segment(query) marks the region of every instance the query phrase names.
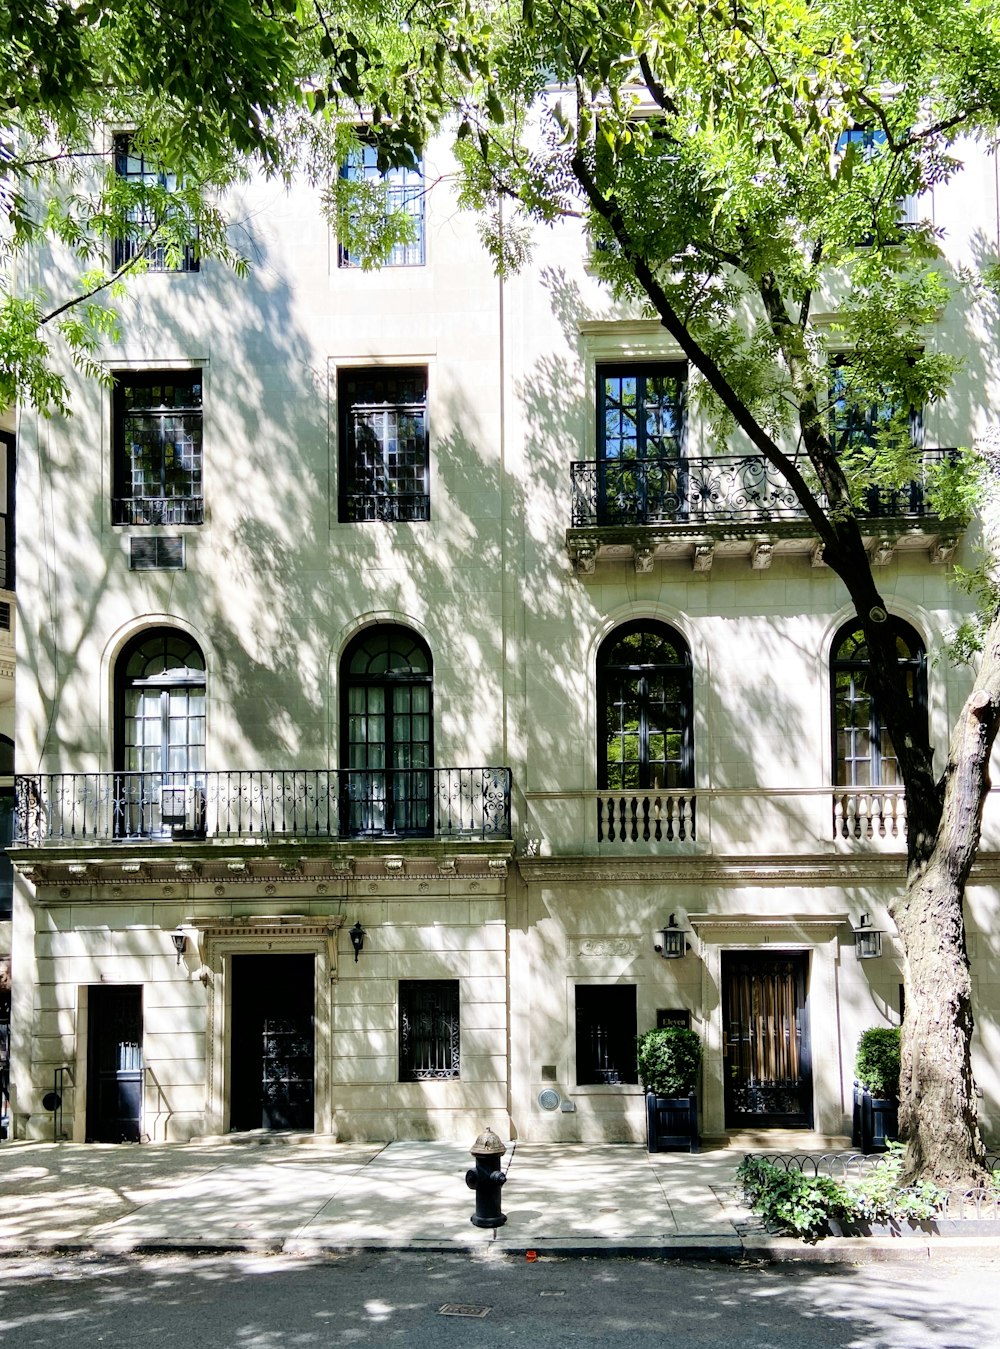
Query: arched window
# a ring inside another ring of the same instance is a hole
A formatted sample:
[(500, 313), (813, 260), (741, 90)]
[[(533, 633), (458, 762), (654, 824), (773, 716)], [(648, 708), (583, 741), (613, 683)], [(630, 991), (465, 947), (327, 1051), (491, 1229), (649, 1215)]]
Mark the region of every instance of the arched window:
[(600, 646), (597, 661), (598, 725), (598, 787), (615, 790), (683, 788), (693, 786), (693, 702), (691, 657), (685, 640), (673, 629), (656, 621), (640, 620), (617, 628)]
[(174, 629), (162, 628), (144, 631), (123, 650), (116, 665), (116, 768), (121, 776), (116, 794), (117, 834), (147, 836), (198, 834), (204, 829), (206, 673), (203, 653), (190, 637)]
[[(870, 688), (870, 663), (866, 639), (856, 620), (850, 620), (836, 633), (832, 646), (831, 676), (834, 775), (836, 786), (858, 787), (902, 785), (897, 758)], [(926, 652), (922, 640), (912, 627), (899, 619), (890, 619), (895, 636), (897, 661), (904, 671), (908, 695), (926, 724), (927, 693)]]
[(349, 834), (424, 834), (432, 831), (432, 679), (432, 658), (426, 643), (412, 631), (395, 624), (363, 630), (349, 645), (341, 661), (341, 764), (345, 779), (343, 827)]

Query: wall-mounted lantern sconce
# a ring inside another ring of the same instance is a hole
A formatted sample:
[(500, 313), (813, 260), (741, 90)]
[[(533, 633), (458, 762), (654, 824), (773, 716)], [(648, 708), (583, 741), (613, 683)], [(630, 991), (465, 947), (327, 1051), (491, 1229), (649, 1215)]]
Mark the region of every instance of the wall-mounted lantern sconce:
[(657, 934), (657, 941), (654, 945), (654, 949), (666, 959), (671, 959), (683, 957), (689, 948), (686, 939), (686, 931), (676, 925), (674, 914), (670, 914), (667, 926)]
[(354, 952), (355, 962), (357, 962), (364, 945), (364, 940), (366, 933), (359, 919), (349, 931), (349, 935)]
[(180, 966), (181, 958), (186, 948), (187, 941), (187, 937), (183, 929), (177, 928), (170, 934), (173, 947), (176, 953), (176, 965)]
[(859, 925), (854, 931), (856, 958), (860, 960), (879, 958), (882, 953), (882, 933), (872, 927), (870, 916), (862, 913), (859, 920)]

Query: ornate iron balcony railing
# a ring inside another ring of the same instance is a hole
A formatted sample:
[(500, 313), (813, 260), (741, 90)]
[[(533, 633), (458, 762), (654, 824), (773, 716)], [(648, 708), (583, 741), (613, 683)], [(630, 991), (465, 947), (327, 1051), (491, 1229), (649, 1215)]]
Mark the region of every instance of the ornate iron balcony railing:
[[(574, 462), (571, 466), (572, 510), (571, 522), (573, 527), (731, 523), (759, 523), (806, 520), (805, 513), (789, 484), (761, 455), (734, 457), (692, 457)], [(895, 491), (872, 486), (865, 494), (861, 513), (872, 518), (919, 518), (930, 514), (924, 481), (915, 481)], [(924, 467), (958, 455), (956, 449), (936, 449), (923, 451)]]
[(119, 525), (197, 525), (204, 523), (204, 501), (200, 495), (164, 497), (142, 496), (118, 497), (112, 499), (112, 524)]
[(204, 772), (47, 774), (16, 777), (15, 844), (42, 847), (64, 844), (133, 842), (143, 840), (230, 838), (397, 838), (414, 837), (503, 840), (511, 838), (511, 769), (502, 767), (387, 770), (243, 770)]

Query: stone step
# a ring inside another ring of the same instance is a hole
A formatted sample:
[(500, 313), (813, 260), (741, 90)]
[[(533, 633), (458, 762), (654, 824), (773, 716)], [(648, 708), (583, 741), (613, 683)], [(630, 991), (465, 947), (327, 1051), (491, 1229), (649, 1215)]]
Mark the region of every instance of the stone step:
[(849, 1135), (825, 1135), (812, 1130), (794, 1129), (750, 1129), (746, 1130), (730, 1130), (718, 1135), (701, 1135), (701, 1146), (703, 1150), (722, 1148), (752, 1152), (813, 1153), (851, 1151), (851, 1140)]

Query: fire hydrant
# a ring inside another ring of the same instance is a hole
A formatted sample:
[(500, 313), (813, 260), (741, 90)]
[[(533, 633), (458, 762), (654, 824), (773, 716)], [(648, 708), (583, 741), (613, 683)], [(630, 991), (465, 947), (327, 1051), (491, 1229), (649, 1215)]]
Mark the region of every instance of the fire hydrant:
[(506, 1148), (496, 1133), (488, 1126), (477, 1138), (470, 1152), (476, 1159), (476, 1166), (466, 1171), (466, 1185), (476, 1191), (476, 1211), (471, 1217), (471, 1223), (482, 1228), (496, 1228), (506, 1223), (507, 1217), (501, 1212), (500, 1203), (501, 1188), (506, 1180), (506, 1175), (498, 1166), (499, 1158), (506, 1152)]

